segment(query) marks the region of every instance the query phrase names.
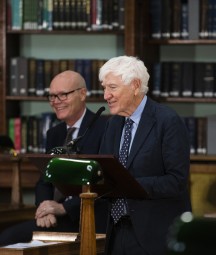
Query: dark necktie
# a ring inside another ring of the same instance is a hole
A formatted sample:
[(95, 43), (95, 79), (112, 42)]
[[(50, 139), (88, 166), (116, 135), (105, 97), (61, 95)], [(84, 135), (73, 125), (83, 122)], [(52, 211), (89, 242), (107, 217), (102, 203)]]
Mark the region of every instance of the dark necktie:
[[(131, 131), (133, 122), (132, 120), (128, 118), (125, 122), (125, 130), (122, 147), (120, 151), (119, 157), (119, 161), (125, 168), (126, 166), (128, 155), (131, 139)], [(121, 217), (126, 214), (127, 214), (126, 210), (126, 206), (124, 198), (120, 198), (122, 199), (115, 199), (112, 204), (111, 211), (111, 215), (113, 219), (115, 224), (116, 224)]]
[[(67, 129), (67, 133), (66, 138), (64, 142), (64, 145), (62, 146), (67, 146), (68, 143), (72, 140), (72, 136), (76, 128), (75, 127), (71, 127)], [(58, 202), (59, 201), (63, 199), (65, 199), (65, 198), (60, 191), (56, 188), (54, 190), (54, 200)]]
[(67, 133), (66, 138), (64, 142), (64, 146), (65, 146), (72, 140), (72, 136), (76, 128), (75, 127), (71, 127), (67, 129)]

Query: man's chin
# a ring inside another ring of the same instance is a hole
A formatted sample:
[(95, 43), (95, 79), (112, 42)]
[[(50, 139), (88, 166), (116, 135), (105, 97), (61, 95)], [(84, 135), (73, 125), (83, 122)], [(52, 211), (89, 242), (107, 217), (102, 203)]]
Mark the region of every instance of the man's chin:
[(57, 119), (63, 121), (65, 121), (66, 117), (65, 115), (61, 114), (56, 114)]

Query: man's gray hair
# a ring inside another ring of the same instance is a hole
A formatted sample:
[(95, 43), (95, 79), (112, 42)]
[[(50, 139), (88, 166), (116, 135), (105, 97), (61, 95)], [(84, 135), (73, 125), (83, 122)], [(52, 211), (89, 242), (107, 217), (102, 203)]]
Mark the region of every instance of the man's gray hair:
[(119, 56), (110, 59), (100, 68), (99, 73), (99, 78), (100, 82), (102, 82), (107, 74), (111, 73), (117, 76), (121, 76), (123, 82), (127, 85), (132, 81), (136, 79), (140, 80), (141, 84), (140, 92), (144, 92), (145, 94), (147, 93), (149, 88), (148, 89), (149, 74), (145, 65), (144, 62), (136, 57), (132, 56)]

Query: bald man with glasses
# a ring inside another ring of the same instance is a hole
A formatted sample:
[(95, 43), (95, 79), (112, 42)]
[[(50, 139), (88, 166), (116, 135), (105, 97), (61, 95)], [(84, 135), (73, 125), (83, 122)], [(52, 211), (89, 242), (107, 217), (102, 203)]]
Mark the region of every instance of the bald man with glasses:
[[(69, 141), (83, 135), (85, 133), (84, 137), (77, 142), (76, 151), (82, 154), (98, 154), (100, 143), (104, 132), (107, 119), (105, 116), (100, 116), (86, 133), (85, 132), (95, 115), (86, 106), (86, 102), (87, 90), (84, 78), (78, 73), (73, 71), (67, 70), (55, 76), (50, 84), (50, 89), (47, 97), (50, 104), (57, 117), (61, 122), (47, 131), (46, 148), (48, 154), (53, 148), (63, 146), (66, 139), (68, 129), (73, 127), (73, 132), (70, 136)], [(4, 245), (21, 242), (27, 242), (31, 240), (33, 231), (75, 232), (79, 232), (80, 201), (79, 197), (65, 198), (61, 196), (57, 199), (55, 195), (55, 187), (50, 183), (44, 182), (42, 176), (36, 184), (35, 203), (37, 207), (34, 219), (14, 226), (0, 233), (0, 245)], [(96, 233), (105, 233), (107, 213), (107, 204), (105, 200), (101, 199), (97, 199), (95, 206), (95, 211)]]

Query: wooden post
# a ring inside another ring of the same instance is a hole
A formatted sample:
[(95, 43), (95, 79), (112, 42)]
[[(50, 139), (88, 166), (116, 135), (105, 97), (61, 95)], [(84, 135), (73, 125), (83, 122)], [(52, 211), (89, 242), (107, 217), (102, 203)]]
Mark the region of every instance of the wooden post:
[(21, 181), (20, 164), (20, 159), (13, 159), (13, 157), (11, 161), (12, 163), (12, 182), (11, 199), (11, 205), (14, 206), (18, 206), (22, 205), (22, 200), (21, 185)]
[(92, 255), (96, 255), (96, 241), (95, 224), (94, 205), (94, 201), (97, 196), (97, 194), (95, 193), (91, 193), (90, 190), (89, 191), (81, 193), (80, 195), (81, 201), (81, 209), (80, 230), (80, 255), (87, 255), (85, 254)]

